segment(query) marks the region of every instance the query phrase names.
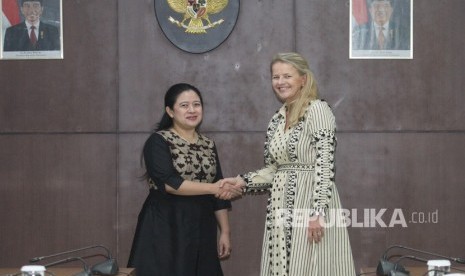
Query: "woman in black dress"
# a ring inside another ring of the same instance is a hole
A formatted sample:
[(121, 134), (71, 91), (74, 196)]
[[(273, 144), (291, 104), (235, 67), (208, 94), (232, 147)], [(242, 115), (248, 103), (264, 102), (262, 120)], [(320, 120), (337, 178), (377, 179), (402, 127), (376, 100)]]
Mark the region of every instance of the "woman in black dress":
[[(223, 275), (219, 259), (228, 257), (231, 250), (229, 231), (228, 209), (232, 206), (227, 199), (240, 194), (240, 190), (226, 184), (222, 185), (222, 174), (216, 147), (212, 140), (199, 133), (198, 129), (203, 116), (203, 103), (199, 90), (190, 84), (180, 83), (172, 86), (165, 95), (165, 112), (156, 130), (147, 140), (143, 149), (143, 154), (150, 191), (140, 213), (129, 260), (128, 267), (135, 267), (137, 276), (216, 276)], [(214, 196), (220, 194), (224, 195), (223, 190), (228, 192), (220, 199)], [(218, 227), (220, 231), (220, 236), (217, 240)]]

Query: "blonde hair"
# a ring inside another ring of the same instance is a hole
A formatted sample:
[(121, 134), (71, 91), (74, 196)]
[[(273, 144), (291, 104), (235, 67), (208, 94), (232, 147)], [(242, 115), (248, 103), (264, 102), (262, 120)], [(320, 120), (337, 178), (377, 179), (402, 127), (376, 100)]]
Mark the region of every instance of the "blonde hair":
[(289, 104), (287, 106), (289, 112), (288, 119), (288, 126), (290, 127), (296, 124), (304, 115), (307, 107), (309, 103), (313, 100), (318, 98), (318, 90), (316, 82), (313, 74), (309, 68), (308, 63), (301, 55), (293, 52), (287, 53), (279, 53), (274, 56), (270, 64), (270, 71), (272, 71), (272, 67), (275, 63), (280, 62), (286, 63), (291, 65), (299, 71), (300, 76), (306, 76), (306, 81), (304, 85), (300, 90), (300, 94), (296, 100)]

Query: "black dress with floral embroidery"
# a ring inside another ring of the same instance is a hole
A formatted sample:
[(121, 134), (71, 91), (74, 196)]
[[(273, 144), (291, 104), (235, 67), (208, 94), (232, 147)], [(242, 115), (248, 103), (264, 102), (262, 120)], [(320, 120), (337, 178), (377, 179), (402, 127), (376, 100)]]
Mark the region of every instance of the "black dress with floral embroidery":
[(147, 198), (140, 213), (129, 260), (128, 267), (135, 267), (138, 276), (216, 276), (223, 275), (217, 251), (217, 223), (214, 211), (230, 208), (231, 202), (217, 199), (212, 195), (190, 196), (179, 196), (167, 193), (165, 189), (165, 184), (177, 189), (186, 180), (209, 183), (213, 183), (222, 178), (222, 174), (217, 152), (214, 142), (201, 134), (195, 143), (189, 143), (170, 130), (164, 130), (151, 134), (144, 146), (144, 159), (149, 179), (150, 193)]

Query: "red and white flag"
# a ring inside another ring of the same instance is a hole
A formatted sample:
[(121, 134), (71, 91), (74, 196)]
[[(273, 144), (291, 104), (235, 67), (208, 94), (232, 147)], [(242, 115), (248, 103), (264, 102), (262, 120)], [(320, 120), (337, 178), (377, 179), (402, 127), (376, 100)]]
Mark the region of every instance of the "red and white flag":
[(5, 31), (7, 27), (17, 24), (21, 22), (20, 12), (17, 0), (3, 0), (1, 1), (2, 5), (2, 23), (3, 34)]
[(355, 20), (357, 25), (362, 25), (367, 23), (368, 21), (368, 16), (367, 5), (366, 0), (352, 0), (352, 14)]

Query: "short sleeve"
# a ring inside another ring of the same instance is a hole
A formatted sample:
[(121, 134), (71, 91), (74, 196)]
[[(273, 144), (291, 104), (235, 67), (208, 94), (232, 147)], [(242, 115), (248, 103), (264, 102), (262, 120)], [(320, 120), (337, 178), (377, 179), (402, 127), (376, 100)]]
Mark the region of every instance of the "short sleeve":
[(144, 145), (143, 154), (147, 173), (158, 189), (164, 193), (166, 193), (165, 188), (165, 183), (175, 189), (178, 189), (184, 180), (174, 167), (169, 146), (169, 142), (164, 139), (159, 133), (153, 133), (148, 139)]

